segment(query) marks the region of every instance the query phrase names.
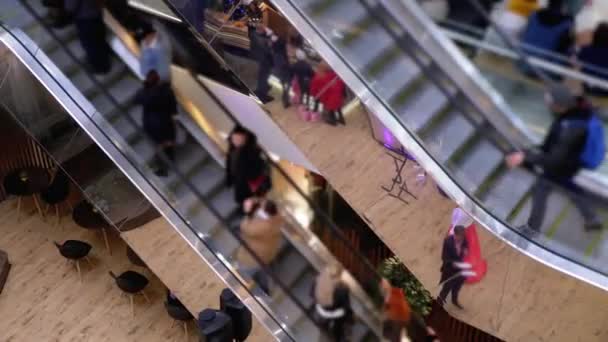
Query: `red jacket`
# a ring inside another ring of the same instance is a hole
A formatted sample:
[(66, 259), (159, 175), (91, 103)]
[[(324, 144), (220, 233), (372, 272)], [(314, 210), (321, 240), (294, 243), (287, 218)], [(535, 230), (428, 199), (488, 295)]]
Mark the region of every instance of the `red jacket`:
[[(344, 104), (345, 83), (339, 78), (334, 81), (337, 76), (333, 70), (329, 70), (325, 71), (316, 72), (311, 82), (310, 89), (311, 94), (321, 102), (325, 110), (332, 111), (341, 109)], [(330, 86), (327, 85), (333, 81)]]

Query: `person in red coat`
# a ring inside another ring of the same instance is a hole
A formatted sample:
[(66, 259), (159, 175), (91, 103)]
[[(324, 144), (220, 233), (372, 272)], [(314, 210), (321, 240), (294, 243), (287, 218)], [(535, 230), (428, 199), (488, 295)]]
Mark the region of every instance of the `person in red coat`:
[(325, 62), (321, 62), (319, 65), (310, 85), (310, 92), (317, 102), (323, 104), (324, 117), (327, 123), (334, 125), (337, 123), (345, 124), (342, 108), (345, 100), (345, 84), (329, 66)]

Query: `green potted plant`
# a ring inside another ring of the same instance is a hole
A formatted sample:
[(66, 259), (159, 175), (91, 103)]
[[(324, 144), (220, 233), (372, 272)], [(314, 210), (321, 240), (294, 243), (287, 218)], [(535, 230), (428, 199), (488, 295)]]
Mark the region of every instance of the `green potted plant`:
[(431, 295), (411, 272), (401, 263), (397, 257), (391, 257), (382, 262), (379, 269), (379, 273), (384, 277), (403, 290), (408, 301), (413, 311), (423, 316), (427, 316), (431, 311), (433, 299)]

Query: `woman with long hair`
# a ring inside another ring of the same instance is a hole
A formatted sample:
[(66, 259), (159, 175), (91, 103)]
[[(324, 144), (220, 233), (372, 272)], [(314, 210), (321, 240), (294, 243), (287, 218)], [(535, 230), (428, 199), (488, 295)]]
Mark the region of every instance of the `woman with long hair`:
[(234, 186), (234, 199), (241, 207), (244, 200), (251, 197), (263, 197), (271, 188), (271, 182), (268, 165), (257, 142), (257, 137), (251, 132), (238, 124), (232, 131), (228, 138), (228, 143), (229, 147), (226, 159), (226, 177), (225, 181), (227, 186)]

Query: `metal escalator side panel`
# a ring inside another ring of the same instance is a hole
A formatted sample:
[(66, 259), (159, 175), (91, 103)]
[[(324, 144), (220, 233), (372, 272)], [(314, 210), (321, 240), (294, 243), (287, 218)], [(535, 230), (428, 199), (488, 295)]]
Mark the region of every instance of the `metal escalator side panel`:
[(277, 340), (294, 340), (291, 336), (286, 333), (285, 329), (267, 312), (262, 303), (253, 297), (242, 282), (225, 263), (221, 262), (213, 251), (206, 246), (183, 218), (171, 205), (170, 201), (159, 192), (148, 176), (136, 168), (132, 161), (133, 153), (128, 153), (125, 148), (125, 142), (118, 139), (119, 135), (117, 131), (105, 121), (91, 120), (95, 118), (104, 119), (91, 104), (57, 68), (48, 58), (23, 32), (16, 30), (9, 32), (0, 26), (0, 40), (21, 62), (44, 87), (59, 103), (72, 118), (126, 176), (131, 182), (164, 217), (168, 222), (178, 233), (213, 270), (220, 279), (227, 284)]

